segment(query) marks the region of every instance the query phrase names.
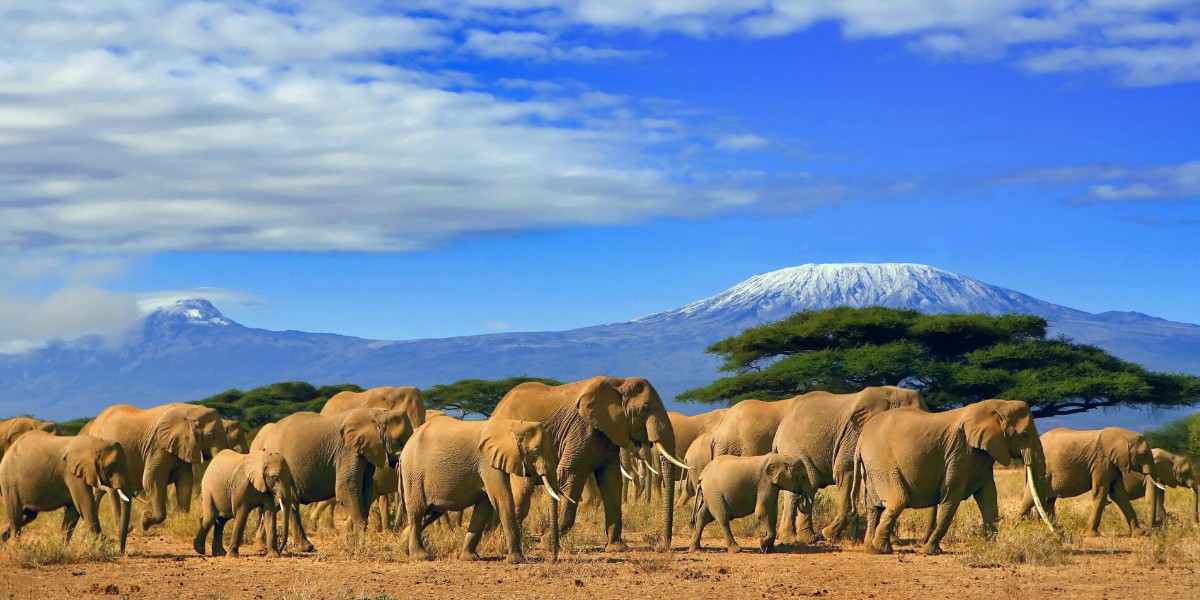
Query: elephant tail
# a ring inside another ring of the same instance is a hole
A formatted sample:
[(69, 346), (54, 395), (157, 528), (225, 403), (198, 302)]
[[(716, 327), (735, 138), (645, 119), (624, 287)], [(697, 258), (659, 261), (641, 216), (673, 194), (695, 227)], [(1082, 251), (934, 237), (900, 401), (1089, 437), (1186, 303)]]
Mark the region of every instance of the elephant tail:
[(864, 479), (866, 474), (864, 465), (858, 447), (856, 447), (853, 459), (852, 469), (850, 507), (850, 511), (853, 515), (858, 513), (858, 504), (861, 498), (865, 509), (866, 500), (863, 496)]
[(694, 531), (698, 522), (698, 516), (703, 505), (703, 499), (702, 484), (697, 483), (695, 492), (695, 496), (691, 518), (691, 525)]

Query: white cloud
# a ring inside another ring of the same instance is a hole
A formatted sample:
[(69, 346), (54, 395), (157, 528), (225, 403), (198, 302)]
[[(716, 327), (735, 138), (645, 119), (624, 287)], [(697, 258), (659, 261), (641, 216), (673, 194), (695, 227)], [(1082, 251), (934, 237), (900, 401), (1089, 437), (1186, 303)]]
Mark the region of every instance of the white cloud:
[(1135, 166), (1103, 165), (1087, 165), (1027, 170), (995, 182), (1004, 185), (1036, 184), (1059, 187), (1073, 187), (1080, 190), (1067, 201), (1074, 204), (1090, 204), (1141, 201), (1164, 201), (1200, 198), (1200, 160), (1172, 165)]
[(481, 322), (481, 325), (486, 328), (500, 330), (509, 330), (512, 328), (511, 324), (505, 322), (495, 321), (491, 321), (490, 320)]
[(737, 151), (758, 149), (768, 145), (768, 141), (763, 137), (753, 134), (732, 134), (723, 136), (716, 141), (715, 147), (720, 150)]

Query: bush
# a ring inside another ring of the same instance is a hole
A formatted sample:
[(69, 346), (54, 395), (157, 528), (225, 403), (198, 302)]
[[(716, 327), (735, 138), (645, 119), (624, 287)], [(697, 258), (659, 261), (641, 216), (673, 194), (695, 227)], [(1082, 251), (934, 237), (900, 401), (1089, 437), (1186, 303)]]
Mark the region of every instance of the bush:
[(997, 533), (990, 536), (978, 534), (965, 540), (965, 550), (960, 556), (961, 560), (969, 566), (976, 567), (992, 567), (1019, 564), (1048, 565), (1061, 565), (1067, 562), (1068, 549), (1061, 534), (1052, 534), (1040, 520), (1008, 519), (1000, 521)]
[(89, 562), (114, 562), (120, 557), (115, 544), (106, 538), (85, 530), (81, 531), (77, 529), (71, 541), (67, 543), (65, 536), (52, 534), (24, 535), (19, 541), (7, 543), (0, 552), (0, 564), (16, 565), (25, 568), (34, 568), (58, 564), (71, 564)]

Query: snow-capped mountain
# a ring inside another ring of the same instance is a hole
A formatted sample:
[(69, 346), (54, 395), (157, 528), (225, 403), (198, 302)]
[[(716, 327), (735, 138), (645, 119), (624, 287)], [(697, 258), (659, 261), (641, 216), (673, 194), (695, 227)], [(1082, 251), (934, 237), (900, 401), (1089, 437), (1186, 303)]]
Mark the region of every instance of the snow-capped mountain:
[[(409, 341), (378, 341), (336, 335), (248, 328), (232, 321), (204, 299), (150, 303), (140, 329), (118, 340), (89, 336), (18, 355), (0, 356), (0, 417), (28, 412), (52, 419), (94, 414), (108, 404), (123, 402), (144, 405), (201, 398), (232, 387), (245, 388), (291, 379), (321, 384), (351, 382), (366, 386), (405, 384), (425, 386), (471, 377), (494, 378), (524, 374), (574, 380), (602, 373), (649, 377), (665, 398), (716, 379), (718, 359), (703, 352), (708, 345), (752, 325), (775, 320), (799, 310), (872, 305), (912, 308), (926, 312), (1033, 313), (1049, 319), (1055, 332), (1098, 346), (1153, 369), (1200, 373), (1200, 326), (1167, 321), (1136, 313), (1086, 313), (928, 266), (907, 264), (802, 265), (755, 276), (720, 293), (685, 306), (624, 321), (561, 332), (509, 333)], [(1175, 413), (1119, 415), (1125, 425), (1164, 420)], [(1086, 426), (1090, 420), (1117, 418), (1103, 414), (1071, 417), (1073, 425)], [(694, 413), (704, 407), (675, 405), (676, 409)]]

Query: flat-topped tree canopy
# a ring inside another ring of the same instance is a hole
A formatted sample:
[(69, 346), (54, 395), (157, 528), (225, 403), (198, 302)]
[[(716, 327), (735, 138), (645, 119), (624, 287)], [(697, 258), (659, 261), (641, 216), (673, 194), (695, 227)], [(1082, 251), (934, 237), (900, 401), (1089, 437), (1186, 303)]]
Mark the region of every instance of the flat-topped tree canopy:
[(1200, 400), (1200, 377), (1178, 373), (1160, 373), (1118, 358), (1096, 346), (1075, 343), (1066, 337), (1046, 338), (1047, 320), (1033, 315), (943, 314), (931, 315), (908, 309), (838, 307), (831, 309), (799, 312), (779, 321), (747, 329), (740, 334), (712, 344), (706, 351), (723, 357), (722, 372), (733, 373), (707, 386), (684, 391), (677, 400), (706, 403), (735, 403), (745, 398), (780, 399), (815, 390), (849, 392), (873, 385), (898, 385), (919, 390), (932, 409), (950, 409), (993, 397), (1028, 401), (1037, 417), (1072, 414), (1106, 406), (1127, 405), (1169, 407), (1194, 404)]

